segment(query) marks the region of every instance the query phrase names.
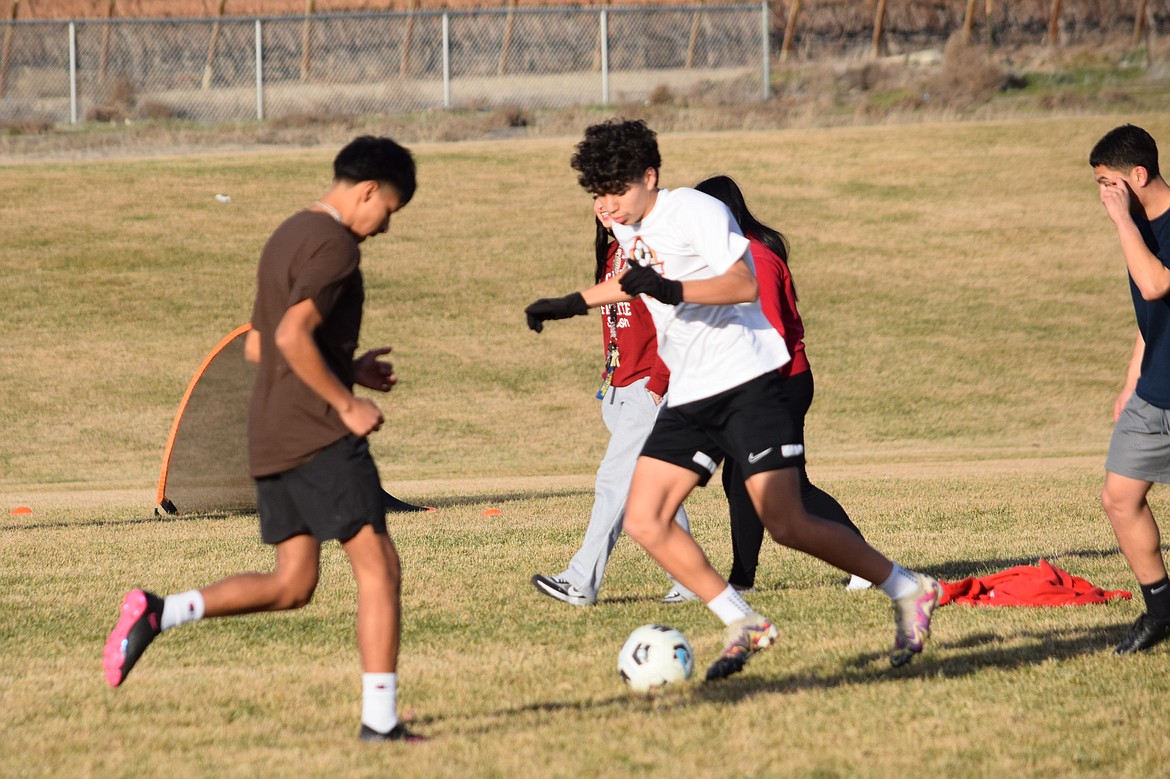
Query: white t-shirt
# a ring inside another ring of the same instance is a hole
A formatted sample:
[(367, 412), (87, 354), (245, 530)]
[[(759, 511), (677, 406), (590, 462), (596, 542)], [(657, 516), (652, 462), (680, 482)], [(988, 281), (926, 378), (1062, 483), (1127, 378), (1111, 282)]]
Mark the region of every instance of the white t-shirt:
[[(710, 305), (687, 303), (672, 306), (644, 295), (644, 300), (655, 322), (659, 354), (671, 372), (667, 404), (675, 406), (713, 396), (781, 367), (791, 359), (782, 337), (764, 316), (758, 301), (731, 305)], [(641, 222), (633, 225), (612, 224), (612, 231), (632, 262), (649, 265), (666, 278), (683, 281), (714, 278), (726, 272), (742, 256), (755, 273), (748, 242), (723, 202), (693, 189), (681, 188), (674, 190), (660, 189), (654, 206)]]

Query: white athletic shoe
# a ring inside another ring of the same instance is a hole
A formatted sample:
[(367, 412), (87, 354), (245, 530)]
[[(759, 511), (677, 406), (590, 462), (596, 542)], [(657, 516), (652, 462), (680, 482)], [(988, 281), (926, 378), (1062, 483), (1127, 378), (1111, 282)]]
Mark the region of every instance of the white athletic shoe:
[(661, 603), (680, 603), (698, 600), (698, 596), (685, 589), (680, 586), (676, 585), (666, 596), (661, 599)]

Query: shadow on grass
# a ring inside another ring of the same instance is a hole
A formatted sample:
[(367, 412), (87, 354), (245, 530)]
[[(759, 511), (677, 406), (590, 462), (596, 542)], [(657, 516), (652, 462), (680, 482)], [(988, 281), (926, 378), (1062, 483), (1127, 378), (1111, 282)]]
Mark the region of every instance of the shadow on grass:
[[(254, 520), (258, 517), (255, 509), (244, 511), (219, 511), (173, 515), (163, 514), (136, 517), (84, 520), (59, 520), (43, 521), (29, 520), (18, 522), (0, 523), (0, 532), (24, 531), (69, 528), (84, 528), (144, 525), (150, 523), (165, 523), (208, 520), (226, 520), (242, 518)], [(537, 491), (522, 491), (441, 497), (426, 501), (426, 505), (435, 509), (454, 508), (483, 504), (497, 505), (546, 498), (572, 497), (591, 495), (593, 491), (592, 487)], [(396, 524), (401, 524), (413, 515), (425, 521), (430, 512), (389, 512)]]
[(458, 737), (499, 733), (502, 720), (510, 720), (519, 717), (589, 713), (595, 716), (600, 712), (607, 709), (619, 710), (633, 707), (639, 710), (661, 712), (690, 707), (696, 703), (687, 686), (658, 692), (647, 696), (626, 692), (598, 699), (550, 701), (536, 702), (503, 708), (481, 713), (445, 714), (415, 716), (410, 719), (411, 725), (424, 726), (434, 724), (467, 722), (467, 726), (457, 726)]
[(573, 497), (593, 494), (593, 487), (564, 489), (519, 491), (499, 493), (487, 493), (433, 498), (426, 501), (427, 505), (436, 508), (451, 508), (490, 503), (494, 504), (516, 502), (546, 498)]
[(255, 521), (257, 517), (256, 512), (229, 512), (225, 511), (199, 514), (173, 515), (160, 515), (137, 517), (83, 520), (74, 521), (68, 520), (41, 521), (16, 524), (8, 524), (0, 523), (0, 532), (27, 531), (54, 529), (67, 529), (134, 526), (161, 523), (167, 524), (192, 521), (211, 520), (249, 519)]
[(1022, 632), (1013, 635), (1008, 647), (1000, 634), (986, 632), (969, 635), (954, 641), (933, 641), (925, 654), (915, 659), (911, 665), (898, 669), (888, 668), (886, 652), (864, 653), (844, 663), (838, 672), (825, 674), (797, 673), (776, 678), (734, 677), (719, 685), (703, 685), (695, 692), (698, 698), (715, 702), (731, 702), (757, 695), (829, 689), (852, 685), (899, 682), (907, 679), (936, 677), (950, 679), (962, 678), (990, 669), (1006, 671), (1039, 664), (1055, 659), (1066, 659), (1088, 654), (1110, 653), (1129, 629), (1129, 622), (1105, 628), (1087, 627)]
[[(497, 732), (500, 720), (533, 715), (557, 715), (563, 713), (597, 712), (609, 708), (635, 708), (658, 712), (693, 706), (697, 702), (727, 704), (760, 695), (788, 694), (812, 690), (828, 690), (855, 685), (899, 683), (911, 679), (955, 679), (973, 675), (988, 669), (1006, 671), (1089, 654), (1110, 653), (1128, 630), (1129, 622), (1103, 628), (1087, 627), (1021, 632), (1010, 637), (1011, 646), (1004, 645), (1003, 635), (987, 632), (968, 635), (953, 641), (936, 641), (910, 665), (899, 669), (889, 668), (886, 652), (864, 653), (842, 663), (837, 670), (825, 673), (801, 672), (773, 677), (737, 676), (715, 683), (694, 683), (645, 697), (624, 693), (597, 699), (536, 702), (473, 714), (429, 715), (413, 719), (414, 724), (429, 724), (467, 722), (467, 727), (458, 727), (460, 735)], [(696, 668), (696, 678), (702, 680), (703, 669)]]

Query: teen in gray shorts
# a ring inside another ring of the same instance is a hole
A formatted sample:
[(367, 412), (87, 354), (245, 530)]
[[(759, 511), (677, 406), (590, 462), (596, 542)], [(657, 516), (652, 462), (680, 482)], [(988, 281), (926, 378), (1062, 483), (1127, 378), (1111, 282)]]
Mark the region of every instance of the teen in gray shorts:
[(1155, 482), (1170, 482), (1170, 307), (1170, 188), (1160, 173), (1155, 139), (1139, 127), (1124, 125), (1109, 132), (1095, 145), (1089, 157), (1101, 202), (1117, 233), (1125, 263), (1137, 327), (1137, 335), (1124, 382), (1113, 407), (1116, 424), (1109, 451), (1101, 500), (1121, 550), (1140, 586), (1146, 609), (1115, 649), (1119, 655), (1147, 650), (1170, 637), (1170, 581), (1162, 554), (1160, 531), (1146, 496)]

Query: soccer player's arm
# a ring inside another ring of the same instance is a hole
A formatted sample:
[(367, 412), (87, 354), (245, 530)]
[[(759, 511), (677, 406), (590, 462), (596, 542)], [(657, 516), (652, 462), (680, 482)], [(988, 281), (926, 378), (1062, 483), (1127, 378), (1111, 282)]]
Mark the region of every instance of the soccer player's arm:
[(689, 210), (683, 226), (690, 234), (690, 240), (695, 251), (714, 271), (725, 270), (710, 278), (681, 281), (681, 302), (708, 305), (730, 305), (757, 301), (759, 290), (756, 276), (748, 262), (749, 242), (740, 232), (726, 206), (709, 198), (694, 193), (687, 196), (700, 198)]
[(1161, 300), (1170, 294), (1170, 270), (1149, 249), (1131, 218), (1128, 223), (1122, 222), (1117, 224), (1118, 232), (1128, 271), (1144, 300), (1149, 301)]
[(1141, 365), (1145, 349), (1145, 341), (1139, 329), (1133, 352), (1127, 370), (1125, 384), (1115, 400), (1112, 419), (1116, 422), (1129, 399), (1135, 390), (1141, 374)]
[(608, 304), (631, 300), (632, 296), (623, 291), (617, 279), (609, 279), (581, 292), (575, 292), (561, 298), (542, 298), (529, 305), (525, 310), (528, 327), (537, 333), (542, 332), (544, 322), (550, 320), (558, 320), (586, 314), (592, 308)]
[(1128, 271), (1144, 300), (1149, 301), (1160, 300), (1170, 294), (1170, 270), (1148, 247), (1130, 213), (1131, 197), (1130, 190), (1124, 181), (1106, 177), (1098, 178), (1101, 201), (1117, 230)]
[(620, 285), (619, 277), (612, 277), (581, 292), (586, 304), (591, 308), (632, 300), (634, 297), (624, 292)]
[(691, 280), (682, 282), (682, 302), (710, 305), (727, 305), (756, 301), (759, 292), (757, 280), (745, 260), (746, 253), (720, 275), (709, 279)]
[(618, 278), (622, 290), (629, 294), (644, 294), (671, 305), (677, 305), (684, 302), (706, 305), (727, 305), (754, 301), (758, 295), (758, 282), (742, 256), (718, 276), (706, 279), (683, 281), (664, 277), (649, 267), (633, 265)]
[(261, 357), (261, 335), (257, 329), (253, 328), (246, 333), (244, 345), (244, 358), (247, 363), (259, 364)]
[(398, 378), (391, 363), (378, 358), (392, 352), (392, 347), (386, 346), (367, 351), (353, 362), (355, 383), (372, 390), (383, 392), (389, 392), (397, 382)]
[(294, 304), (286, 310), (275, 330), (275, 345), (294, 373), (304, 384), (336, 410), (344, 424), (354, 435), (365, 436), (381, 427), (384, 419), (376, 404), (365, 398), (357, 398), (328, 368), (313, 338), (313, 333), (321, 324), (323, 319), (312, 299), (306, 298)]

